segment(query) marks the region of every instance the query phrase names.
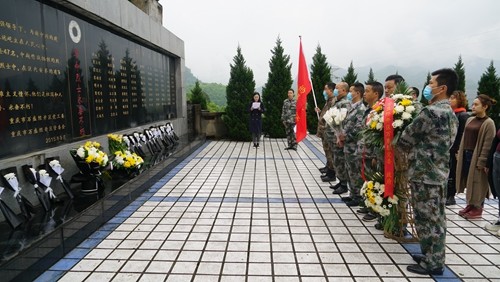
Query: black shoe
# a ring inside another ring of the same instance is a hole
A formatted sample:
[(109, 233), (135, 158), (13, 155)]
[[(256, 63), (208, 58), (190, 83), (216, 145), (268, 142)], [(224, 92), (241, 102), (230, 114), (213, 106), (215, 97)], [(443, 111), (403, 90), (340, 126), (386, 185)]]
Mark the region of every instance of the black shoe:
[(320, 172), (323, 173), (327, 173), (328, 171), (328, 167), (325, 166), (325, 167), (319, 169)]
[(285, 147), (284, 150), (288, 150), (292, 148), (291, 147)]
[(323, 176), (321, 176), (321, 180), (324, 182), (331, 182), (336, 180), (336, 178), (337, 177), (333, 176), (327, 174)]
[(253, 147), (257, 147), (256, 142), (255, 144), (254, 142)]
[(415, 255), (411, 255), (413, 260), (418, 264), (425, 259), (425, 255), (421, 254), (413, 254)]
[(381, 223), (377, 222), (374, 226), (376, 230), (383, 230), (383, 225)]
[(297, 151), (297, 147), (292, 147), (289, 149), (296, 151)]
[(352, 207), (354, 207), (359, 206), (360, 202), (358, 199), (352, 199), (351, 201), (345, 202), (347, 206)]
[(340, 182), (336, 183), (338, 184), (332, 185), (328, 188), (335, 190), (339, 188), (340, 188), (341, 184)]
[(370, 211), (370, 209), (366, 207), (363, 207), (359, 209), (356, 211), (358, 214), (368, 214)]
[(407, 265), (407, 270), (410, 272), (422, 275), (442, 275), (444, 271), (444, 269), (442, 268), (438, 268), (430, 270), (428, 270), (424, 268), (418, 264)]
[(373, 213), (369, 212), (363, 216), (362, 220), (366, 222), (370, 222), (376, 220), (378, 216)]
[(455, 205), (456, 203), (455, 197), (453, 196), (449, 196), (451, 197), (448, 197), (445, 203), (446, 206)]
[(344, 193), (348, 192), (348, 191), (347, 187), (343, 186), (340, 186), (340, 187), (336, 189), (331, 193), (335, 194), (339, 194), (339, 195)]
[(341, 200), (344, 202), (348, 202), (353, 200), (353, 198), (349, 196), (345, 197), (341, 197)]

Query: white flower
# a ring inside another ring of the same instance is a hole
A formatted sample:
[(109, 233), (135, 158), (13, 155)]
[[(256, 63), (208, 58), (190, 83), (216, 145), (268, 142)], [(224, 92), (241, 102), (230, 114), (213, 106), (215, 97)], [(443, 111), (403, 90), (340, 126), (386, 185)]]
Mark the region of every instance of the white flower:
[(401, 120), (395, 120), (392, 125), (393, 125), (393, 128), (397, 128), (402, 127), (403, 123), (403, 121)]
[(379, 122), (378, 124), (377, 122), (376, 129), (378, 130), (382, 130), (383, 124)]
[(394, 109), (395, 109), (397, 113), (399, 113), (403, 112), (405, 107), (401, 105), (397, 105)]
[(393, 204), (397, 204), (398, 202), (398, 197), (395, 195), (392, 196), (394, 197), (388, 197), (388, 201)]
[(16, 178), (16, 177), (15, 173), (9, 173), (5, 175), (4, 174), (4, 178), (7, 180), (10, 180)]
[(390, 97), (393, 98), (395, 100), (403, 99), (405, 96), (406, 95), (400, 94), (394, 94)]
[(81, 148), (78, 148), (76, 154), (77, 152), (77, 154), (81, 159), (85, 158), (85, 149), (83, 147), (79, 147)]
[(411, 114), (407, 112), (403, 112), (402, 115), (402, 119), (404, 120), (408, 120), (412, 118), (412, 115)]
[(51, 161), (50, 160), (49, 165), (54, 168), (55, 167), (59, 167), (61, 166), (59, 161), (55, 159)]
[(410, 105), (406, 107), (405, 111), (409, 113), (411, 113), (415, 111), (415, 107), (412, 105)]
[(46, 170), (42, 169), (40, 170), (39, 171), (39, 175), (42, 176), (49, 176), (48, 172)]

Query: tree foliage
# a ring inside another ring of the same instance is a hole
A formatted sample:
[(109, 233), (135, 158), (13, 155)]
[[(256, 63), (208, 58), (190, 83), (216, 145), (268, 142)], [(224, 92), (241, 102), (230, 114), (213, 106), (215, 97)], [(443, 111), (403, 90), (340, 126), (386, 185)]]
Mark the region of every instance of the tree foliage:
[(350, 66), (349, 66), (346, 74), (342, 79), (342, 81), (347, 82), (349, 86), (350, 86), (357, 82), (357, 74), (356, 74), (353, 66), (353, 62), (351, 60)]
[[(489, 66), (486, 70), (482, 75), (478, 83), (478, 94), (485, 94), (489, 96), (497, 101), (500, 101), (500, 78), (497, 76), (495, 67), (494, 66), (493, 61), (491, 61)], [(494, 105), (489, 112), (489, 116), (494, 120), (496, 125), (500, 124), (500, 110), (498, 105)]]
[(374, 74), (372, 68), (370, 68), (368, 76), (368, 80), (364, 82), (366, 83), (365, 84), (376, 82), (375, 77), (374, 79)]
[(281, 138), (286, 137), (285, 131), (281, 121), (281, 113), (283, 102), (287, 97), (287, 93), (292, 84), (291, 69), (290, 56), (284, 54), (284, 50), (281, 39), (278, 36), (275, 47), (271, 50), (272, 56), (269, 62), (270, 71), (269, 71), (267, 81), (262, 90), (262, 100), (266, 111), (263, 118), (263, 130), (270, 138)]
[[(423, 89), (429, 84), (431, 79), (431, 75), (430, 72), (428, 72), (425, 83), (424, 84), (422, 89)], [(422, 94), (421, 96), (421, 100), (420, 100), (423, 106), (425, 106), (429, 104), (429, 102)], [(423, 93), (423, 90), (422, 91)]]
[(207, 105), (210, 100), (208, 96), (202, 89), (200, 86), (200, 82), (196, 81), (194, 88), (193, 88), (188, 96), (188, 101), (192, 103), (193, 104), (200, 104), (202, 110), (207, 110)]
[(226, 90), (227, 107), (223, 119), (228, 130), (228, 137), (231, 139), (241, 141), (248, 141), (252, 139), (248, 128), (249, 122), (249, 113), (248, 106), (251, 101), (255, 87), (255, 82), (253, 72), (250, 68), (246, 66), (246, 62), (242, 54), (240, 46), (238, 46), (237, 53), (233, 59), (233, 62), (230, 66), (230, 78)]
[(315, 95), (318, 106), (320, 108), (324, 107), (325, 102), (324, 98), (322, 94), (325, 86), (328, 82), (331, 82), (331, 66), (327, 63), (327, 58), (322, 52), (319, 44), (316, 49), (316, 53), (313, 57), (313, 61), (311, 65), (311, 79), (314, 92), (308, 95), (307, 102), (307, 129), (310, 134), (317, 134), (318, 117), (315, 108), (314, 99), (313, 95)]
[(464, 91), (465, 93), (465, 87), (466, 83), (465, 78), (465, 70), (461, 55), (460, 55), (457, 62), (454, 67), (454, 69), (458, 76), (458, 81), (457, 90)]

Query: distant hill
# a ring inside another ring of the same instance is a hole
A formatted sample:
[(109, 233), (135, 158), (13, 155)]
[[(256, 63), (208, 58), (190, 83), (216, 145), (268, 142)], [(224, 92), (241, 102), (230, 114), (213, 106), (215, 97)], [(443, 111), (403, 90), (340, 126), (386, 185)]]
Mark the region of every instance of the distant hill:
[[(227, 103), (226, 98), (226, 85), (221, 84), (217, 83), (207, 83), (200, 81), (200, 86), (205, 93), (209, 96), (210, 100), (219, 106), (226, 106)], [(190, 93), (191, 89), (193, 89), (198, 78), (196, 77), (188, 67), (186, 67), (184, 75), (185, 81), (186, 93)]]

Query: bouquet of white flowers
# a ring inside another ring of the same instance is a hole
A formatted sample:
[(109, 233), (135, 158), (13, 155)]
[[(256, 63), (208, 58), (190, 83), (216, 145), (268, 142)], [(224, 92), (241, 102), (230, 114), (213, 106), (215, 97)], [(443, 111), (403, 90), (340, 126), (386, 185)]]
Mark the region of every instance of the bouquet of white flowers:
[(60, 160), (54, 159), (49, 162), (49, 169), (53, 171), (57, 176), (56, 179), (59, 180), (63, 188), (70, 198), (72, 199), (75, 197), (74, 196), (70, 188), (68, 183), (63, 179), (62, 174), (64, 172), (64, 168), (61, 165), (59, 161)]

